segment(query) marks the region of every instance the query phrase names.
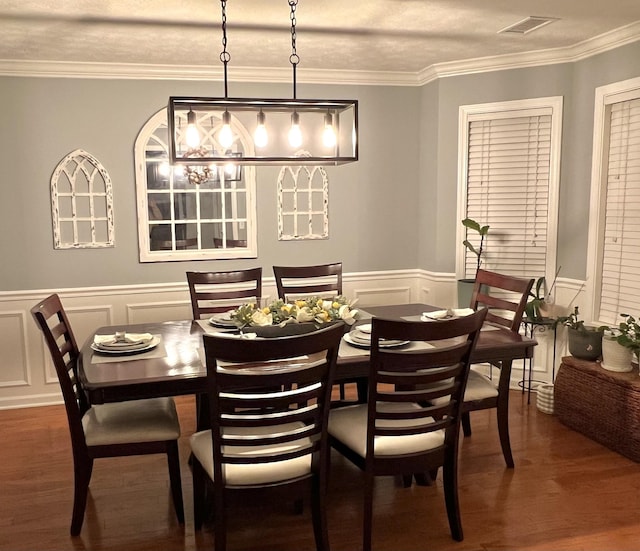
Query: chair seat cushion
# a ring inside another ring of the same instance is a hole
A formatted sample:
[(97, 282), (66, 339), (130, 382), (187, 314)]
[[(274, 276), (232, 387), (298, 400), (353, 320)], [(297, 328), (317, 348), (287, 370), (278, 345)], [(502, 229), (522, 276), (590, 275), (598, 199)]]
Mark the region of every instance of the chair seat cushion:
[[(484, 375), (472, 369), (470, 370), (464, 396), (464, 402), (470, 402), (482, 400), (499, 396), (498, 395), (498, 391), (493, 381)], [(441, 405), (450, 399), (448, 396), (444, 396), (431, 400), (432, 405)]]
[(470, 370), (464, 396), (464, 401), (467, 402), (490, 398), (498, 396), (498, 390), (496, 386), (497, 380), (494, 382), (484, 375), (472, 369)]
[[(247, 485), (272, 483), (291, 479), (307, 475), (311, 472), (311, 452), (309, 454), (287, 460), (264, 463), (236, 464), (226, 464), (225, 475), (227, 485)], [(214, 479), (212, 442), (211, 429), (193, 434), (190, 438), (192, 452), (212, 480)], [(275, 451), (293, 450), (300, 447), (308, 447), (312, 444), (308, 438), (304, 438), (284, 445), (262, 446), (227, 446), (225, 452), (234, 455), (258, 456)], [(287, 423), (287, 424), (255, 428), (238, 427), (233, 429), (227, 429), (226, 434), (261, 435), (288, 431), (302, 427), (303, 423)]]
[[(362, 457), (366, 457), (367, 413), (368, 404), (359, 404), (357, 405), (334, 409), (330, 413), (328, 429), (330, 435), (340, 441)], [(374, 440), (374, 452), (376, 456), (404, 455), (434, 449), (444, 444), (444, 430), (439, 430), (433, 432), (402, 436), (377, 436)], [(425, 419), (400, 421), (390, 420), (378, 420), (378, 426), (415, 426), (425, 424)], [(379, 409), (385, 411), (405, 411), (409, 408), (420, 409), (419, 404), (381, 403)], [(426, 418), (432, 422), (433, 418)]]
[(180, 437), (180, 427), (175, 404), (172, 398), (156, 398), (150, 399), (93, 405), (85, 414), (82, 419), (86, 442), (89, 446), (175, 440)]

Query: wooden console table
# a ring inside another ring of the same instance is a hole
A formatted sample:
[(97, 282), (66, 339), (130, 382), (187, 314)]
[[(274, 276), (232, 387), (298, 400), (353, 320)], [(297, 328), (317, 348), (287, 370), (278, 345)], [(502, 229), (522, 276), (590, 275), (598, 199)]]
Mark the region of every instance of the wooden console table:
[(609, 371), (602, 368), (599, 363), (579, 359), (569, 356), (563, 358), (555, 382), (554, 398), (555, 412), (562, 423), (636, 462), (640, 462), (640, 378), (637, 366), (631, 372), (621, 373)]

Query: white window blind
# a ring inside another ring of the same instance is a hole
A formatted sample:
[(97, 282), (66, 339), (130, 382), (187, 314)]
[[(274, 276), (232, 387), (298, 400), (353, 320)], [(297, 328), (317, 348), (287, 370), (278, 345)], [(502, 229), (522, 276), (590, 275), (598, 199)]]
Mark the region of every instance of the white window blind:
[(640, 308), (640, 98), (612, 104), (610, 110), (606, 172), (606, 200), (599, 311), (598, 319), (610, 323), (618, 323), (620, 313), (630, 313), (636, 315)]
[[(551, 139), (552, 114), (550, 108), (540, 108), (527, 111), (534, 114), (489, 114), (478, 120), (469, 120), (468, 129), (466, 216), (490, 227), (484, 247), (482, 268), (515, 276), (538, 277), (545, 275), (548, 251)], [(467, 278), (475, 277), (477, 257), (467, 249), (464, 260), (464, 273)], [(480, 243), (476, 232), (467, 232), (467, 239), (476, 246)]]

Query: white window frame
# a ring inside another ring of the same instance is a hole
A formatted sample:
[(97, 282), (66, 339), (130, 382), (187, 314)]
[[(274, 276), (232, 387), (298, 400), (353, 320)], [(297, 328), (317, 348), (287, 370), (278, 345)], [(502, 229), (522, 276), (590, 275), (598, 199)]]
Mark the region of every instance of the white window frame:
[[(469, 132), (470, 121), (529, 116), (535, 116), (546, 112), (551, 114), (550, 158), (549, 162), (548, 189), (547, 232), (545, 259), (545, 274), (531, 274), (531, 277), (545, 276), (548, 282), (553, 281), (556, 271), (558, 210), (563, 102), (562, 96), (548, 97), (460, 106), (459, 111), (458, 150), (458, 191), (456, 237), (456, 276), (460, 279), (465, 278), (465, 259), (466, 249), (462, 244), (466, 234), (461, 222), (466, 216), (467, 202)], [(481, 225), (486, 222), (482, 220), (477, 220)], [(492, 268), (483, 264), (486, 269)], [(491, 230), (489, 230), (489, 240), (491, 236)]]
[[(640, 98), (640, 77), (623, 81), (596, 88), (595, 94), (593, 147), (589, 225), (587, 263), (587, 277), (585, 289), (586, 301), (591, 312), (585, 312), (587, 319), (592, 318), (596, 324), (616, 324), (622, 319), (602, 319), (599, 310), (600, 292), (602, 280), (602, 270), (604, 247), (604, 237), (607, 191), (608, 156), (610, 125), (610, 111), (613, 104)], [(635, 315), (637, 312), (628, 312)]]
[[(147, 143), (151, 137), (162, 125), (167, 126), (167, 109), (163, 108), (152, 116), (145, 124), (138, 135), (135, 142), (135, 166), (138, 224), (139, 256), (141, 262), (163, 262), (170, 261), (257, 258), (257, 220), (256, 197), (256, 177), (255, 166), (242, 166), (244, 183), (246, 191), (246, 225), (246, 247), (240, 247), (174, 250), (151, 250), (149, 232), (150, 224), (148, 210), (146, 152)], [(253, 155), (253, 139), (242, 123), (232, 116), (232, 128), (247, 155)], [(231, 218), (227, 223), (234, 224), (239, 223)], [(163, 144), (168, 158), (168, 144)]]

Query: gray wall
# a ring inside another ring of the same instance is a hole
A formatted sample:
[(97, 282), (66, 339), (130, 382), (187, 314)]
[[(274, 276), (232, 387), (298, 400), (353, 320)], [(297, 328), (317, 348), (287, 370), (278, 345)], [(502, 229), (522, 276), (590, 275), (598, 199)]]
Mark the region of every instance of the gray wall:
[(564, 96), (564, 104), (559, 213), (558, 266), (562, 266), (562, 278), (586, 279), (587, 234), (589, 211), (594, 103), (596, 87), (640, 76), (640, 41), (578, 62), (444, 78), (426, 85), (421, 89), (421, 151), (419, 204), (422, 217), (420, 226), (421, 236), (418, 247), (419, 267), (439, 272), (455, 272), (455, 255), (450, 253), (456, 245), (457, 215), (457, 175), (458, 109), (464, 105), (552, 96)]
[[(640, 41), (630, 45), (573, 63), (444, 78), (418, 87), (299, 85), (298, 97), (354, 98), (360, 101), (360, 161), (354, 164), (327, 168), (330, 182), (330, 239), (323, 241), (277, 242), (276, 167), (258, 167), (258, 258), (245, 260), (154, 263), (141, 264), (138, 259), (133, 152), (134, 139), (147, 119), (165, 105), (170, 95), (220, 95), (223, 85), (212, 82), (0, 77), (0, 167), (0, 251), (2, 256), (0, 291), (8, 291), (184, 281), (185, 270), (222, 270), (263, 265), (268, 276), (272, 264), (296, 263), (307, 264), (342, 260), (347, 272), (417, 268), (448, 273), (455, 270), (457, 154), (458, 109), (460, 105), (558, 95), (564, 96), (558, 261), (564, 278), (585, 279), (594, 97), (596, 86), (640, 76)], [(109, 250), (53, 250), (49, 188), (52, 171), (63, 157), (79, 147), (98, 157), (111, 176), (114, 187), (116, 246)], [(290, 85), (230, 83), (230, 95), (241, 97), (290, 97)]]
[[(406, 87), (299, 86), (298, 97), (354, 98), (359, 100), (361, 161), (352, 165), (327, 168), (330, 184), (330, 239), (321, 241), (281, 242), (277, 241), (276, 187), (278, 167), (257, 167), (258, 258), (245, 260), (150, 263), (138, 262), (137, 229), (133, 152), (135, 137), (149, 117), (165, 105), (170, 95), (214, 95), (222, 93), (221, 83), (118, 80), (18, 78), (0, 78), (0, 119), (2, 123), (0, 155), (0, 209), (2, 268), (0, 275), (0, 291), (184, 281), (185, 270), (223, 270), (262, 265), (270, 276), (272, 264), (312, 264), (341, 260), (348, 272), (414, 268), (418, 265), (415, 237), (419, 129), (414, 113), (419, 102), (419, 89)], [(60, 159), (78, 147), (96, 156), (106, 168), (113, 182), (115, 221), (115, 247), (107, 249), (53, 250), (49, 179)], [(258, 85), (230, 83), (231, 95), (242, 97), (291, 97), (289, 85)]]

